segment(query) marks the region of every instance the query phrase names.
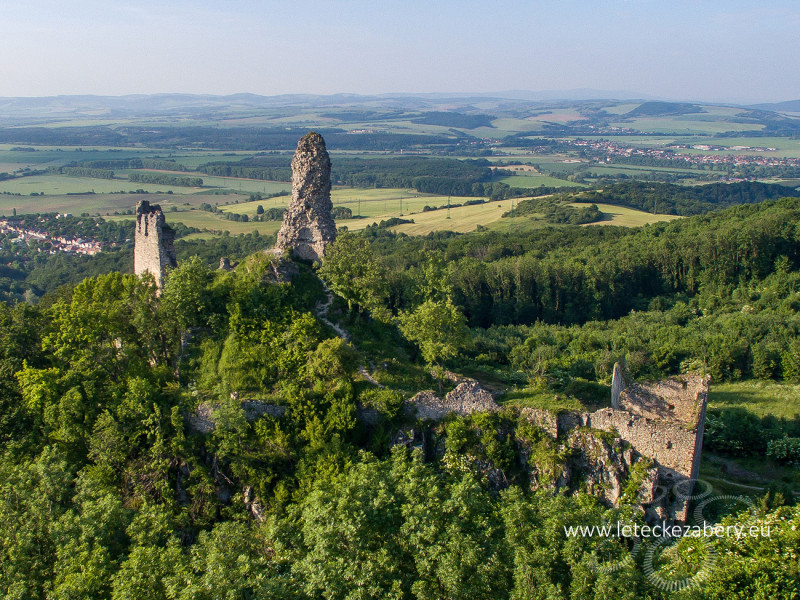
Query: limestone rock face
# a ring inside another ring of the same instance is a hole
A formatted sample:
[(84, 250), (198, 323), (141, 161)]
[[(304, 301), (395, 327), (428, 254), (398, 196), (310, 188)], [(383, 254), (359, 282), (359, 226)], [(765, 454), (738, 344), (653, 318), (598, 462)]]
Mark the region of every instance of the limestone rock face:
[(152, 274), (160, 290), (163, 286), (167, 268), (173, 268), (178, 265), (174, 248), (175, 233), (166, 223), (165, 217), (159, 205), (152, 205), (147, 201), (140, 201), (137, 206), (136, 213), (135, 247), (134, 256), (134, 272), (138, 275), (148, 272)]
[(465, 378), (458, 386), (446, 395), (444, 400), (440, 399), (433, 391), (427, 390), (418, 393), (408, 401), (407, 410), (421, 419), (440, 420), (449, 414), (453, 413), (464, 416), (477, 412), (494, 412), (500, 410), (491, 393), (483, 389), (477, 381), (473, 379)]
[(320, 262), (324, 254), (326, 246), (336, 239), (336, 228), (332, 214), (330, 171), (331, 165), (323, 137), (313, 131), (300, 139), (291, 164), (292, 170), (292, 197), (277, 238), (276, 250), (282, 251), (289, 249), (293, 257)]

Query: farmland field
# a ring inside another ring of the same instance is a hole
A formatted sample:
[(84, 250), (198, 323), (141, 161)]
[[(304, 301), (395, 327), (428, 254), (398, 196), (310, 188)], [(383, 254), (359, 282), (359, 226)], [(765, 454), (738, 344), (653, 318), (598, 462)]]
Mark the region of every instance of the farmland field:
[(18, 214), (35, 213), (72, 213), (78, 215), (84, 213), (106, 215), (111, 215), (116, 212), (133, 211), (140, 200), (147, 200), (152, 203), (159, 203), (167, 212), (172, 207), (198, 206), (202, 203), (218, 204), (228, 204), (247, 197), (235, 194), (219, 195), (191, 194), (187, 195), (173, 194), (87, 194), (36, 196), (21, 196), (0, 194), (0, 215), (10, 215), (15, 208)]
[(656, 117), (636, 118), (611, 124), (615, 126), (632, 129), (646, 133), (679, 133), (716, 134), (731, 131), (757, 131), (763, 129), (763, 125), (759, 124), (741, 123), (722, 121), (700, 120), (697, 115), (684, 115), (671, 117)]
[[(385, 218), (421, 212), (424, 206), (447, 206), (448, 196), (422, 194), (414, 190), (398, 188), (349, 188), (337, 187), (332, 190), (331, 198), (334, 206), (344, 206), (350, 208), (354, 215), (358, 215), (360, 206), (361, 215), (372, 218), (376, 217)], [(289, 196), (284, 196), (220, 207), (223, 212), (235, 212), (241, 214), (255, 215), (258, 205), (262, 205), (266, 209), (277, 206), (285, 206), (289, 200)], [(449, 198), (450, 204), (458, 204), (477, 199), (473, 197), (461, 197), (453, 196)]]
[[(446, 208), (434, 211), (411, 214), (404, 218), (413, 219), (414, 223), (403, 224), (392, 228), (393, 231), (410, 235), (424, 235), (433, 231), (444, 230), (459, 232), (466, 232), (473, 231), (479, 225), (485, 225), (499, 220), (504, 212), (511, 209), (511, 200), (504, 200), (475, 205), (450, 208), (449, 216)], [(341, 225), (346, 225), (352, 230), (360, 229), (374, 222), (369, 219), (341, 221)], [(382, 218), (400, 215), (396, 214), (383, 215)]]
[(16, 194), (29, 195), (33, 193), (49, 195), (59, 195), (92, 192), (98, 193), (127, 192), (143, 189), (147, 192), (167, 191), (171, 190), (175, 193), (190, 193), (201, 191), (202, 188), (160, 185), (135, 182), (130, 182), (126, 179), (101, 179), (85, 177), (74, 177), (46, 174), (15, 178), (0, 182), (0, 193), (5, 192)]

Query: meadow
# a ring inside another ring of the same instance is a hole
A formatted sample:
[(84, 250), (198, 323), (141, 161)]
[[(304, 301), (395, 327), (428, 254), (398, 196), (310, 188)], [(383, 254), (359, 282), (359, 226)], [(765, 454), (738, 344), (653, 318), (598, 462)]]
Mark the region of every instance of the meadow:
[(796, 384), (780, 383), (773, 381), (746, 381), (714, 384), (710, 386), (709, 409), (738, 408), (745, 409), (757, 417), (774, 416), (779, 418), (800, 419), (800, 385)]
[[(607, 204), (596, 204), (606, 218), (604, 220), (594, 223), (589, 223), (583, 226), (612, 225), (631, 227), (637, 227), (663, 221), (669, 221), (682, 218), (674, 215), (655, 214), (635, 209)], [(576, 202), (569, 205), (579, 208), (587, 206), (587, 203), (578, 203)]]

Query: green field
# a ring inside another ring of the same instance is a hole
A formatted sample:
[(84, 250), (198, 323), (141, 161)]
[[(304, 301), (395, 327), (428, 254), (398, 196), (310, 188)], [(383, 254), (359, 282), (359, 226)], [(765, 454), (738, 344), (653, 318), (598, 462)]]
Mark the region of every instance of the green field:
[(781, 418), (800, 418), (800, 385), (784, 384), (772, 381), (745, 381), (741, 382), (712, 384), (710, 388), (709, 408), (742, 408), (759, 417), (771, 415)]
[(77, 215), (84, 213), (105, 215), (134, 210), (140, 199), (161, 205), (167, 212), (173, 207), (184, 209), (191, 206), (197, 206), (206, 202), (212, 204), (228, 204), (247, 197), (235, 194), (219, 195), (192, 194), (188, 195), (172, 194), (97, 194), (33, 196), (0, 195), (0, 215), (10, 215), (15, 208), (18, 214), (34, 213), (71, 213)]
[(71, 177), (63, 175), (51, 175), (47, 174), (16, 178), (0, 182), (0, 193), (5, 192), (16, 194), (29, 195), (33, 193), (49, 195), (63, 195), (67, 194), (93, 192), (97, 193), (128, 192), (142, 189), (151, 193), (159, 191), (165, 192), (171, 190), (175, 193), (187, 194), (201, 191), (203, 188), (160, 185), (134, 182), (130, 182), (126, 179), (100, 179), (85, 177)]
[[(599, 222), (586, 224), (585, 226), (602, 225), (616, 225), (630, 227), (637, 227), (653, 223), (664, 221), (669, 221), (682, 218), (678, 216), (672, 215), (654, 214), (630, 208), (601, 203), (597, 205), (601, 212), (603, 212), (607, 219)], [(570, 206), (581, 207), (585, 207), (587, 203), (571, 203)]]
[(763, 125), (754, 123), (741, 123), (713, 120), (706, 120), (702, 118), (702, 113), (668, 117), (649, 117), (635, 118), (628, 121), (622, 121), (610, 124), (614, 126), (636, 130), (645, 133), (689, 133), (713, 135), (729, 131), (758, 131), (763, 129)]
[[(354, 215), (360, 215), (370, 218), (385, 218), (416, 213), (421, 213), (424, 206), (447, 206), (448, 196), (422, 194), (414, 190), (398, 188), (349, 188), (337, 187), (332, 190), (331, 198), (334, 206), (344, 206), (350, 208)], [(289, 200), (289, 196), (283, 196), (258, 201), (246, 202), (221, 207), (222, 212), (232, 212), (254, 216), (259, 205), (266, 209), (277, 206), (285, 206)], [(461, 197), (453, 196), (449, 198), (450, 204), (460, 204), (477, 198), (472, 197)]]

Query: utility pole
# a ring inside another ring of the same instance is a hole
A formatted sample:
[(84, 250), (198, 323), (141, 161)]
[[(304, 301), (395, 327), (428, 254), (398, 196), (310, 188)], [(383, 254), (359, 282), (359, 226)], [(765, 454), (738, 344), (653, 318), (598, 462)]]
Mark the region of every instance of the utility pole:
[(451, 218), (450, 215), (450, 196), (448, 196), (447, 205), (447, 217), (445, 218), (449, 219)]

